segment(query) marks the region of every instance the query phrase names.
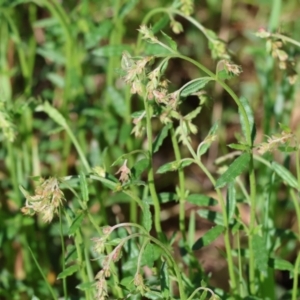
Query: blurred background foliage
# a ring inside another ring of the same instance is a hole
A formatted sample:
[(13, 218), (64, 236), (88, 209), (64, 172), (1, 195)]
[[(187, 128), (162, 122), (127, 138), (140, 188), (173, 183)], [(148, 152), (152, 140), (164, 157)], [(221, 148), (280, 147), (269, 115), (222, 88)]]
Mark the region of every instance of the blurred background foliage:
[[(132, 128), (131, 113), (142, 108), (138, 98), (132, 97), (123, 82), (120, 70), (121, 55), (124, 50), (136, 55), (146, 53), (151, 54), (151, 47), (141, 46), (141, 53), (136, 53), (137, 30), (148, 12), (155, 8), (171, 5), (171, 1), (165, 0), (140, 1), (136, 0), (83, 0), (79, 1), (63, 0), (0, 0), (0, 123), (1, 127), (0, 146), (0, 299), (30, 299), (34, 295), (47, 300), (47, 290), (27, 248), (28, 243), (41, 265), (49, 282), (61, 291), (61, 283), (55, 279), (61, 268), (59, 224), (44, 225), (38, 218), (30, 218), (21, 214), (20, 209), (25, 202), (18, 185), (33, 190), (32, 176), (63, 176), (79, 174), (82, 169), (77, 153), (65, 131), (44, 113), (34, 110), (41, 103), (48, 100), (62, 113), (79, 142), (91, 166), (101, 166), (113, 174), (119, 168), (110, 166), (121, 155), (134, 149), (143, 143), (130, 135)], [(299, 40), (300, 24), (300, 8), (298, 0), (283, 1), (255, 0), (208, 0), (195, 2), (194, 16), (203, 26), (216, 32), (219, 37), (227, 42), (234, 62), (244, 70), (240, 77), (232, 79), (230, 84), (238, 95), (247, 97), (253, 108), (257, 125), (257, 142), (261, 142), (265, 136), (280, 132), (278, 122), (284, 123), (296, 131), (300, 119), (299, 96), (297, 85), (290, 85), (288, 80), (289, 70), (279, 70), (278, 63), (266, 49), (265, 41), (255, 36), (255, 32), (261, 27), (287, 34)], [(214, 142), (204, 162), (213, 170), (215, 158), (229, 152), (226, 145), (235, 141), (240, 129), (239, 119), (234, 103), (219, 86), (210, 85), (206, 93), (211, 99), (196, 121), (199, 131), (193, 142), (197, 145), (206, 135), (212, 124), (221, 119), (218, 144)], [(128, 199), (112, 194), (99, 185), (91, 185), (89, 206), (99, 224), (114, 223), (130, 219), (137, 220), (136, 210), (128, 204)], [(211, 70), (215, 70), (216, 62), (212, 59), (206, 38), (194, 27), (185, 20), (177, 17), (185, 31), (176, 35), (170, 29), (167, 18), (162, 14), (156, 14), (149, 24), (165, 23), (164, 31), (177, 42), (182, 53), (200, 61)], [(198, 76), (198, 71), (185, 62), (175, 60), (170, 62), (166, 74), (172, 89), (177, 89), (190, 80)], [(291, 228), (295, 227), (292, 208), (284, 193), (278, 193), (278, 201), (273, 202), (274, 219), (280, 228)], [(186, 188), (194, 192), (213, 193), (212, 186), (200, 171), (191, 167), (186, 170)], [(170, 203), (163, 208), (162, 216), (166, 233), (176, 230), (177, 223), (169, 221), (176, 215), (176, 204)], [(173, 158), (168, 138), (154, 158), (157, 167)], [(174, 192), (177, 178), (169, 176), (158, 175), (157, 190)], [(294, 70), (300, 69), (298, 65), (299, 49), (290, 44), (284, 48), (295, 61)], [(262, 168), (259, 180), (258, 192), (263, 194), (264, 184), (269, 181), (270, 173)], [(198, 105), (197, 99), (190, 96), (181, 108), (188, 113)], [(278, 274), (278, 284), (284, 288), (289, 288), (289, 282), (284, 274)], [(76, 295), (76, 278), (70, 278), (69, 289)], [(294, 257), (289, 251), (293, 246), (283, 247), (287, 258), (293, 261)], [(76, 210), (76, 204), (72, 204), (73, 195), (66, 193), (67, 202)], [(88, 238), (95, 234), (91, 229), (82, 226)], [(207, 269), (212, 272), (216, 270), (211, 257)], [(162, 126), (156, 120), (152, 125), (156, 133)], [(223, 287), (225, 283), (216, 277), (215, 285)], [(276, 158), (282, 161), (287, 158), (280, 156)]]

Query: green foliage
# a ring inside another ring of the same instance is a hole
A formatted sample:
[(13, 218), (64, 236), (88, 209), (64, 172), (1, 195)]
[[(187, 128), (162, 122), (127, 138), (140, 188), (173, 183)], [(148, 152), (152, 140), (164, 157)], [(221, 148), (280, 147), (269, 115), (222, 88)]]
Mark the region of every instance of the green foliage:
[[(252, 1), (246, 5), (243, 1), (221, 3), (217, 1), (167, 0), (139, 1), (135, 0), (105, 1), (87, 0), (79, 1), (16, 0), (0, 2), (0, 195), (0, 299), (183, 299), (298, 299), (300, 266), (299, 244), (300, 238), (300, 207), (299, 203), (300, 171), (298, 111), (295, 84), (297, 80), (300, 20), (286, 17), (287, 12), (300, 13), (296, 1)], [(257, 29), (256, 38), (253, 29), (259, 24), (268, 24), (268, 29)], [(226, 270), (218, 280), (219, 266)], [(282, 281), (284, 274), (289, 274), (288, 284)]]

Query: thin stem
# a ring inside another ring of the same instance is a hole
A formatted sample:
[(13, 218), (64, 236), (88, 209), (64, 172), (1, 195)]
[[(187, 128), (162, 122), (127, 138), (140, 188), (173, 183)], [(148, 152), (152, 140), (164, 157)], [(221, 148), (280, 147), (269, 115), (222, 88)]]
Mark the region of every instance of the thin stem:
[[(179, 226), (183, 239), (186, 240), (185, 219), (185, 201), (186, 203), (185, 196), (185, 180), (183, 167), (178, 169), (179, 185)], [(181, 160), (181, 156), (179, 147), (177, 139), (176, 139), (174, 127), (172, 126), (170, 129), (172, 143), (176, 161), (178, 166)]]
[(145, 94), (144, 100), (144, 104), (146, 112), (146, 118), (147, 122), (146, 127), (148, 143), (148, 147), (149, 155), (150, 162), (148, 172), (148, 183), (151, 196), (153, 201), (154, 209), (154, 223), (157, 234), (160, 236), (162, 235), (162, 230), (160, 220), (160, 205), (155, 186), (154, 181), (153, 159), (153, 151), (152, 130), (151, 118), (152, 114), (152, 108), (147, 99), (146, 95)]
[[(225, 205), (225, 201), (220, 189), (216, 187), (216, 191), (221, 205), (223, 219), (225, 228), (224, 239), (227, 257), (228, 263), (228, 265), (231, 287), (234, 293), (237, 293), (237, 287), (235, 275), (234, 270), (234, 265), (231, 252), (231, 247), (229, 231), (229, 226), (227, 214)], [(213, 186), (215, 186), (216, 182), (212, 175), (206, 167), (198, 158), (194, 150), (189, 142), (185, 136), (183, 136), (184, 142), (193, 157), (195, 162), (210, 180)]]
[[(59, 208), (59, 217), (60, 231), (60, 235), (62, 251), (62, 269), (64, 272), (65, 268), (65, 264), (64, 260), (65, 256), (65, 247), (63, 233), (62, 216), (62, 210), (60, 206)], [(64, 276), (63, 281), (63, 291), (65, 300), (67, 300), (68, 299), (67, 290), (66, 278)]]
[(298, 280), (300, 264), (300, 253), (298, 253), (298, 254), (295, 265), (294, 270), (293, 290), (292, 291), (292, 300), (296, 300), (299, 299), (298, 296)]
[(297, 41), (291, 38), (281, 34), (277, 33), (273, 33), (271, 36), (275, 38), (281, 39), (282, 40), (286, 42), (288, 42), (297, 46), (298, 47), (300, 47), (300, 42)]

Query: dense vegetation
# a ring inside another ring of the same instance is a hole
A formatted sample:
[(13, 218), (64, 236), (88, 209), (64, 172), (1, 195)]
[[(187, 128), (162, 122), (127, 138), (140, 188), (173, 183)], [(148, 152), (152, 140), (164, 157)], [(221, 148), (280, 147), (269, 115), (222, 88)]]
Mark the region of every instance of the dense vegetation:
[(299, 136), (300, 110), (298, 80), (300, 44), (299, 39), (300, 25), (298, 1), (214, 0), (201, 1), (183, 0), (155, 0), (149, 1), (127, 0), (0, 0), (0, 299), (228, 299), (299, 299), (300, 183)]

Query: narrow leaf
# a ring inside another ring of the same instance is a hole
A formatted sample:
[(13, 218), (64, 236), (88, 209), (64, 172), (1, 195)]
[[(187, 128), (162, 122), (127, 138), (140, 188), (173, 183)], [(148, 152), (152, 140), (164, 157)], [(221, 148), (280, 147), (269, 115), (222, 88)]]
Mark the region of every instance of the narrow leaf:
[(84, 218), (84, 216), (83, 212), (80, 212), (80, 213), (73, 221), (69, 229), (68, 234), (71, 235), (75, 234), (75, 233), (79, 228), (80, 227), (82, 222)]
[(197, 250), (201, 249), (201, 248), (209, 245), (219, 236), (223, 233), (224, 229), (224, 227), (219, 225), (216, 225), (205, 233), (201, 238), (196, 241), (192, 248), (192, 250)]
[(250, 154), (248, 153), (244, 153), (236, 159), (233, 162), (229, 167), (217, 180), (215, 188), (220, 188), (224, 186), (228, 183), (232, 181), (238, 176), (248, 167), (250, 159)]
[(65, 119), (61, 113), (55, 108), (51, 106), (48, 102), (46, 102), (42, 105), (37, 107), (36, 111), (43, 111), (47, 113), (51, 119), (52, 119), (57, 123), (63, 127), (66, 128), (67, 126), (66, 120)]
[(203, 210), (198, 210), (197, 212), (199, 216), (212, 222), (218, 225), (222, 225), (223, 227), (224, 223), (223, 218), (221, 214), (214, 211), (209, 210), (205, 210), (201, 209)]
[(245, 151), (249, 150), (249, 146), (244, 144), (239, 144), (231, 143), (233, 144), (229, 144), (228, 147), (230, 147), (232, 149), (238, 150)]
[(58, 274), (57, 279), (62, 279), (68, 277), (72, 275), (80, 269), (79, 265), (73, 265), (69, 267), (62, 272)]
[(254, 122), (254, 117), (252, 109), (247, 98), (241, 96), (240, 101), (246, 112), (247, 116), (248, 122), (247, 121), (244, 117), (240, 110), (239, 111), (240, 119), (243, 133), (245, 137), (247, 137), (246, 130), (246, 124), (249, 123), (250, 126), (251, 136), (252, 143), (254, 139), (256, 134), (256, 130)]
[(266, 246), (266, 244), (264, 238), (256, 234), (253, 237), (253, 248), (255, 264), (257, 269), (261, 272), (266, 274), (267, 273), (268, 265), (268, 252)]
[(162, 31), (161, 31), (166, 40), (169, 47), (175, 51), (177, 50), (177, 45), (176, 43), (172, 38)]
[(180, 95), (182, 97), (187, 97), (187, 96), (195, 93), (204, 88), (206, 84), (210, 81), (211, 81), (211, 78), (204, 77), (196, 80), (191, 81), (190, 84), (188, 84), (181, 90)]
[(233, 216), (235, 211), (236, 205), (236, 192), (233, 181), (228, 184), (226, 202), (226, 209), (227, 217), (230, 224)]
[(166, 262), (167, 261), (164, 261), (161, 267), (160, 272), (160, 283), (161, 287), (162, 295), (164, 298), (165, 299), (169, 299), (170, 297), (170, 290), (169, 281), (170, 283), (169, 276), (168, 266)]
[[(173, 201), (177, 201), (178, 199), (178, 197), (176, 193), (175, 193), (163, 192), (165, 193), (160, 193), (158, 194), (158, 198), (160, 203), (167, 203)], [(150, 197), (145, 200), (148, 204), (153, 205), (153, 202), (152, 197)]]
[(154, 139), (153, 146), (153, 151), (154, 153), (158, 151), (162, 144), (164, 140), (168, 135), (168, 132), (171, 126), (173, 126), (170, 124), (166, 124), (159, 133), (155, 140)]
[(160, 31), (169, 24), (169, 18), (165, 13), (164, 16), (161, 18), (156, 22), (155, 23), (152, 28), (152, 32), (155, 34)]
[(127, 110), (124, 97), (118, 90), (111, 86), (110, 85), (107, 89), (108, 94), (111, 100), (112, 105), (115, 111), (120, 117), (124, 117), (125, 113), (126, 115)]
[(199, 158), (204, 154), (206, 153), (214, 139), (214, 137), (218, 128), (218, 123), (216, 122), (211, 128), (208, 134), (202, 143), (200, 143), (197, 149), (197, 157)]
[(275, 162), (272, 162), (272, 167), (273, 169), (280, 178), (290, 186), (294, 188), (299, 190), (299, 186), (297, 180), (291, 172), (281, 165)]
[(293, 272), (294, 268), (294, 265), (288, 261), (286, 260), (275, 258), (270, 258), (268, 264), (270, 268), (272, 268), (276, 270), (288, 271)]
[(199, 194), (192, 194), (188, 196), (186, 200), (187, 201), (190, 203), (200, 206), (212, 206), (217, 204), (218, 203), (217, 200), (214, 199), (205, 195)]
[(141, 202), (143, 203), (142, 214), (143, 212), (142, 219), (142, 224), (145, 229), (146, 229), (149, 233), (152, 227), (152, 216), (150, 211), (149, 204), (146, 202)]
[(85, 172), (80, 172), (80, 186), (82, 198), (84, 202), (87, 202), (89, 199), (88, 185), (87, 184), (86, 177), (84, 173)]
[(121, 56), (124, 51), (126, 51), (130, 52), (131, 48), (130, 46), (126, 45), (105, 45), (107, 46), (102, 46), (102, 47), (91, 52), (96, 56), (106, 57), (110, 57)]

